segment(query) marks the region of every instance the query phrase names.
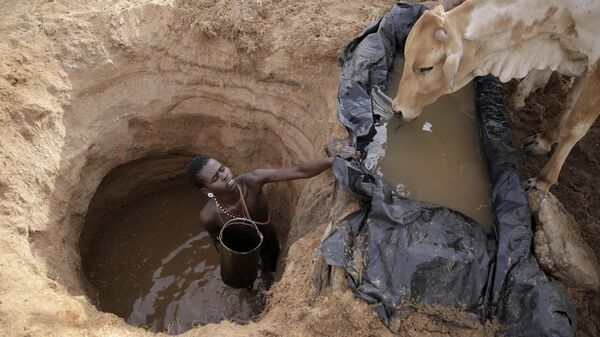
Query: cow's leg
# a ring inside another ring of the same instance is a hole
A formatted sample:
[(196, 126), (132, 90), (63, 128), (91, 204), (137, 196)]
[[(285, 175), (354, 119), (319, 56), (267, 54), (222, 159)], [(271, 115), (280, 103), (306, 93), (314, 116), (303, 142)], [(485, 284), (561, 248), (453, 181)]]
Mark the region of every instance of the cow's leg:
[(523, 142), (523, 147), (526, 153), (530, 155), (542, 155), (551, 151), (552, 146), (558, 142), (561, 135), (561, 130), (565, 129), (565, 124), (578, 101), (580, 97), (586, 81), (586, 76), (582, 76), (576, 78), (568, 93), (564, 108), (561, 112), (558, 123), (559, 124), (547, 127), (543, 133), (539, 133), (525, 138)]
[(551, 158), (545, 166), (540, 172), (537, 178), (530, 179), (527, 185), (542, 190), (547, 190), (556, 183), (563, 164), (574, 145), (584, 136), (600, 113), (600, 98), (598, 94), (600, 91), (600, 67), (597, 67), (593, 72), (580, 80), (584, 82), (580, 97), (571, 113), (566, 118), (561, 129), (557, 147)]
[(520, 109), (525, 105), (525, 100), (530, 94), (532, 92), (544, 87), (548, 81), (553, 71), (549, 68), (541, 70), (535, 69), (529, 72), (527, 76), (520, 82), (516, 90), (511, 99), (512, 106), (516, 110)]

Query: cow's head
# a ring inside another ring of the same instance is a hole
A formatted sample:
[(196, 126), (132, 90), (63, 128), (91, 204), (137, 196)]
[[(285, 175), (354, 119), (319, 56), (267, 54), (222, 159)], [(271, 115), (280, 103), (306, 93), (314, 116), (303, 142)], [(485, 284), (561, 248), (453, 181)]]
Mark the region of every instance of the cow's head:
[(458, 70), (462, 55), (462, 38), (454, 26), (450, 25), (446, 20), (443, 6), (438, 6), (432, 10), (425, 12), (415, 24), (407, 38), (404, 55), (405, 60), (403, 74), (392, 107), (397, 114), (401, 114), (403, 119), (412, 120), (420, 115), (423, 107), (436, 101), (440, 96), (458, 90), (468, 82), (458, 74)]

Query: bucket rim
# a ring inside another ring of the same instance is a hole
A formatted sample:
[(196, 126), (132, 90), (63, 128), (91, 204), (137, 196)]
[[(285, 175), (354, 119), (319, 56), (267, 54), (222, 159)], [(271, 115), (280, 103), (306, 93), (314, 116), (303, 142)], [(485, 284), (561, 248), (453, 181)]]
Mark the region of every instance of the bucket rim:
[[(237, 254), (244, 255), (253, 253), (260, 248), (263, 242), (264, 238), (257, 225), (253, 220), (245, 218), (233, 218), (225, 223), (221, 229), (217, 238), (220, 243), (222, 247), (228, 250)], [(259, 241), (256, 247), (249, 251), (243, 252), (237, 251), (225, 245), (222, 240), (224, 230), (228, 227), (234, 223), (240, 223), (247, 226), (252, 226), (256, 231), (259, 237)]]

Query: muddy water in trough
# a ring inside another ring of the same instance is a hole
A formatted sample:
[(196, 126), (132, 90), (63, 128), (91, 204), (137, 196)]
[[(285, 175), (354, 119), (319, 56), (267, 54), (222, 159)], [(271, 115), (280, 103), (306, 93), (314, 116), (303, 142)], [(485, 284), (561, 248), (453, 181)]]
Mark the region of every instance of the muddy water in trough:
[[(377, 133), (373, 141), (367, 148), (365, 166), (378, 174), (401, 195), (417, 200), (425, 201), (455, 209), (477, 221), (487, 233), (491, 231), (492, 219), (490, 197), (491, 190), (488, 167), (481, 141), (474, 103), (474, 91), (472, 85), (468, 85), (455, 93), (443, 96), (435, 103), (425, 108), (418, 118), (406, 124), (396, 117), (376, 127)], [(401, 77), (403, 60), (397, 58), (389, 78), (386, 93), (389, 97), (394, 97)]]
[(97, 291), (100, 308), (124, 318), (129, 324), (144, 327), (152, 331), (162, 331), (174, 334), (183, 332), (198, 324), (215, 323), (225, 319), (241, 322), (249, 321), (263, 310), (266, 290), (272, 282), (272, 275), (260, 272), (252, 290), (230, 288), (223, 283), (220, 276), (219, 255), (210, 238), (199, 221), (199, 212), (207, 201), (205, 196), (192, 185), (181, 185), (144, 196), (127, 205), (101, 227), (92, 242), (89, 255), (84, 264), (88, 278)]

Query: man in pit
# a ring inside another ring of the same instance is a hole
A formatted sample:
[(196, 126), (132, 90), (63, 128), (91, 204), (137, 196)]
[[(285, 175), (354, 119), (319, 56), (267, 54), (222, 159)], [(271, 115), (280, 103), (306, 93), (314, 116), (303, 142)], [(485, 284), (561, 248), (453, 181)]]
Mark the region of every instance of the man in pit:
[[(265, 184), (313, 177), (332, 167), (334, 157), (317, 160), (306, 161), (293, 166), (278, 169), (266, 168), (257, 169), (235, 177), (229, 168), (210, 156), (201, 155), (192, 159), (188, 167), (188, 176), (191, 182), (205, 193), (210, 198), (200, 213), (201, 221), (211, 237), (216, 248), (220, 249), (217, 236), (223, 225), (228, 221), (234, 218), (247, 218), (255, 222), (263, 235), (264, 239), (261, 251), (261, 257), (263, 269), (270, 272), (275, 271), (280, 249), (275, 229), (272, 223), (266, 199), (263, 193), (263, 188)], [(345, 159), (354, 158), (358, 160), (360, 155), (353, 147), (347, 146), (342, 149), (338, 155)]]

